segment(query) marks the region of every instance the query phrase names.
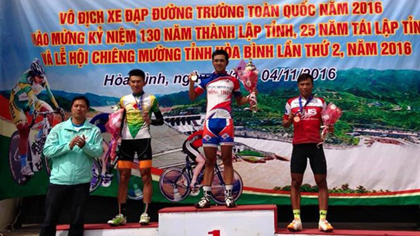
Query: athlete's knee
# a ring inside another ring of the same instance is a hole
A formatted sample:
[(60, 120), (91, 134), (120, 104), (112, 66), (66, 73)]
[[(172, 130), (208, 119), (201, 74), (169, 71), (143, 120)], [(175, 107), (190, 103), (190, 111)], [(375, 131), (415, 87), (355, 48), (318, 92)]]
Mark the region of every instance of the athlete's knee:
[(195, 160), (196, 163), (199, 164), (204, 164), (206, 162), (205, 158), (204, 158), (201, 156), (197, 156)]
[(216, 158), (207, 158), (205, 162), (205, 166), (208, 167), (209, 167), (213, 168), (216, 162)]
[(150, 184), (152, 183), (152, 179), (151, 175), (142, 175), (142, 178), (141, 176), (144, 185)]
[(328, 189), (328, 187), (326, 179), (322, 179), (324, 180), (320, 180), (316, 181), (316, 183), (319, 189), (321, 190)]
[(131, 169), (123, 169), (121, 170), (120, 171), (120, 184), (124, 184), (122, 185), (128, 184), (129, 180), (131, 176)]
[(293, 179), (291, 184), (293, 186), (291, 187), (300, 188), (302, 184), (302, 181), (293, 181)]
[(291, 185), (294, 187), (296, 187), (300, 188), (300, 185), (301, 187), (303, 181), (302, 178), (292, 177)]

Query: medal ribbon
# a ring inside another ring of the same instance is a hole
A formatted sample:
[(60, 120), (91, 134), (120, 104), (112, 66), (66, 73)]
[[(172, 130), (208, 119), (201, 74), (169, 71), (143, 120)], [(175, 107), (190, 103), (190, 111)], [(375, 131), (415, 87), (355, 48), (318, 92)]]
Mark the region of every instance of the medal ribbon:
[(302, 107), (302, 96), (299, 96), (299, 108), (300, 106), (299, 113), (302, 114), (303, 114), (303, 110), (311, 101), (314, 97), (312, 94), (308, 99)]
[(135, 97), (133, 93), (133, 96), (136, 102), (137, 106), (140, 111), (142, 111), (143, 96), (143, 94), (140, 95), (139, 100), (136, 99), (136, 95)]

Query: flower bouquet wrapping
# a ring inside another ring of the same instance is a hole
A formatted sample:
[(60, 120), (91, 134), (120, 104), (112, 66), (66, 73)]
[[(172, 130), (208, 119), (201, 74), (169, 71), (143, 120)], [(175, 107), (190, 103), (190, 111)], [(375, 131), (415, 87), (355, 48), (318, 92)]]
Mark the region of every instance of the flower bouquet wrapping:
[(120, 136), (120, 130), (121, 130), (124, 111), (122, 108), (114, 112), (109, 115), (109, 119), (107, 123), (105, 125), (107, 132), (110, 133), (112, 138), (110, 142), (110, 153), (111, 163), (115, 163), (114, 162), (116, 155), (117, 146), (118, 144), (118, 140)]
[(322, 140), (325, 141), (326, 137), (329, 132), (329, 127), (333, 126), (339, 119), (340, 118), (342, 114), (342, 110), (334, 104), (333, 103), (329, 103), (327, 107), (322, 113), (321, 116), (323, 123), (324, 127), (325, 126), (322, 131), (321, 136)]
[(234, 69), (238, 78), (242, 83), (247, 91), (250, 93), (249, 98), (250, 103), (250, 107), (254, 114), (257, 110), (257, 98), (255, 93), (257, 85), (258, 79), (258, 74), (259, 72), (254, 64), (253, 64), (251, 58), (247, 64), (244, 60), (241, 60), (238, 66)]

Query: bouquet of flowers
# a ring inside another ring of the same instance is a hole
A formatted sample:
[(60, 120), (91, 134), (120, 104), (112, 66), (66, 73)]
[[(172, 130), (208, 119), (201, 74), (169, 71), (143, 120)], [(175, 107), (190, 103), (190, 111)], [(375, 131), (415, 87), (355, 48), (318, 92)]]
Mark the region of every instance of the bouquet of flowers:
[(339, 119), (340, 118), (342, 114), (342, 110), (334, 104), (333, 103), (329, 103), (327, 107), (322, 113), (321, 116), (323, 123), (325, 126), (323, 130), (321, 135), (323, 140), (325, 140), (327, 135), (329, 131), (329, 127), (333, 126)]
[(114, 112), (109, 115), (109, 121), (105, 124), (106, 130), (110, 133), (112, 138), (110, 142), (110, 151), (111, 163), (113, 163), (115, 159), (116, 155), (116, 151), (120, 134), (120, 133), (124, 111), (123, 107)]
[(250, 94), (249, 97), (251, 110), (255, 113), (257, 110), (257, 98), (255, 93), (257, 85), (258, 79), (258, 73), (259, 73), (254, 64), (253, 64), (251, 58), (247, 64), (244, 60), (241, 60), (238, 66), (234, 69), (239, 79), (242, 83), (247, 91), (251, 93)]

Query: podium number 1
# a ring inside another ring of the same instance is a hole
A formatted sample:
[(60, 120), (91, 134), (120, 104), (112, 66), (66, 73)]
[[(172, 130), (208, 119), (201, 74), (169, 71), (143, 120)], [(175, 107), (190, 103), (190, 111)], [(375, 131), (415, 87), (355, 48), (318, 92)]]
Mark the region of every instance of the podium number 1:
[(220, 236), (220, 230), (215, 230), (208, 232), (208, 235), (215, 236)]

